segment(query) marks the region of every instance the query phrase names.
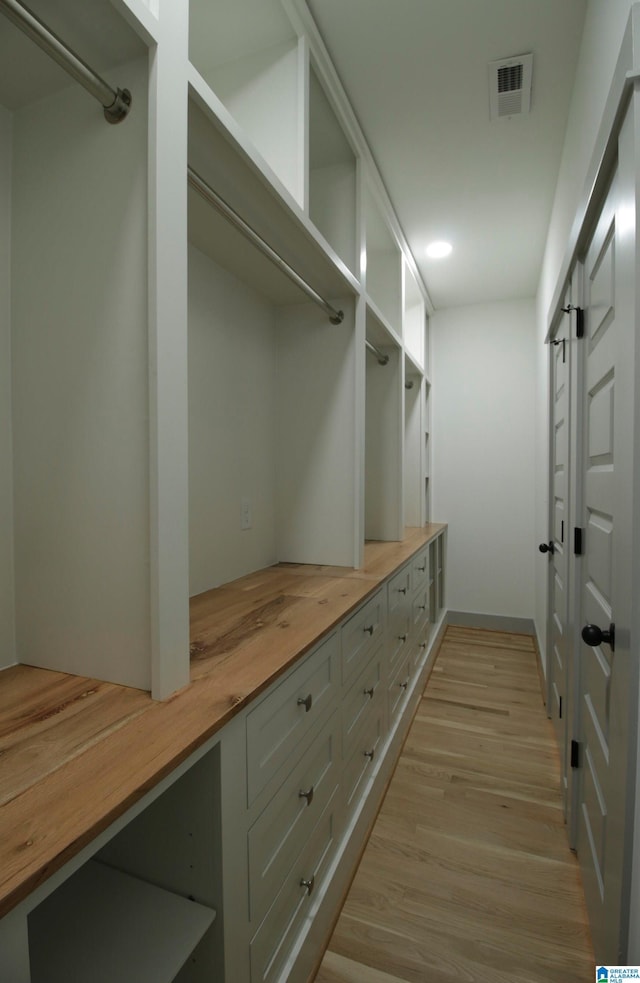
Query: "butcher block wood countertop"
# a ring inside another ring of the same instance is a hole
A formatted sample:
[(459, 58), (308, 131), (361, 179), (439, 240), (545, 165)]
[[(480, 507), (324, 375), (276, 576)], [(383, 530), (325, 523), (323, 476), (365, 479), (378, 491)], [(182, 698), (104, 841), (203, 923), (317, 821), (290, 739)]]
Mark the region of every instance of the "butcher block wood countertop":
[(191, 600), (191, 684), (165, 702), (154, 702), (146, 692), (82, 677), (24, 666), (13, 667), (0, 672), (0, 918), (21, 901), (173, 770), (359, 605), (375, 588), (425, 544), (436, 538), (446, 526), (430, 523), (423, 528), (407, 529), (403, 543), (367, 543), (362, 569), (284, 564), (276, 565), (200, 595)]

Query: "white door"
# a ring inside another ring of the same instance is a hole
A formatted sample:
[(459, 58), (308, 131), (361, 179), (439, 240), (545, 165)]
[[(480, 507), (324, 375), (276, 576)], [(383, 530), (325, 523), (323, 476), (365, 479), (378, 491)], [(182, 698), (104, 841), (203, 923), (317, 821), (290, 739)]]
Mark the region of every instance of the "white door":
[[(569, 764), (567, 719), (568, 703), (568, 670), (570, 645), (568, 626), (568, 587), (570, 544), (569, 495), (570, 400), (569, 387), (570, 377), (569, 362), (572, 352), (569, 334), (570, 319), (563, 315), (551, 341), (551, 380), (550, 445), (551, 449), (550, 488), (550, 538), (548, 543), (540, 544), (540, 550), (549, 554), (549, 608), (550, 612), (548, 650), (550, 654), (549, 666), (547, 711), (554, 725), (561, 761), (561, 772), (564, 808), (567, 816), (567, 799)], [(571, 296), (568, 292), (564, 305), (569, 306)]]
[[(627, 882), (630, 866), (628, 831), (633, 786), (627, 773), (633, 757), (630, 751), (630, 713), (636, 707), (630, 685), (635, 676), (630, 671), (632, 492), (635, 299), (635, 236), (624, 207), (634, 196), (632, 169), (627, 176), (620, 162), (584, 258), (585, 337), (582, 346), (582, 380), (583, 450), (578, 476), (584, 554), (578, 569), (581, 633), (589, 642), (580, 642), (577, 712), (578, 743), (577, 845), (597, 963), (622, 963), (626, 954)], [(631, 138), (627, 122), (621, 138), (623, 144)]]

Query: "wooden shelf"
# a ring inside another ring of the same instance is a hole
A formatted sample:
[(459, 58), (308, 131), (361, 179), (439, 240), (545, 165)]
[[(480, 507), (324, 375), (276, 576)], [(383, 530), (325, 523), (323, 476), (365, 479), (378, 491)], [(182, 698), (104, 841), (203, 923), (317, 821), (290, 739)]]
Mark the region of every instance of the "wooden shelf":
[(279, 3), (274, 0), (238, 0), (223, 10), (206, 0), (190, 0), (189, 56), (191, 62), (225, 106), (232, 117), (247, 135), (278, 178), (302, 207), (304, 203), (304, 129), (299, 107), (302, 82), (297, 36)]
[(155, 983), (171, 983), (215, 919), (213, 910), (95, 861), (89, 861), (29, 915), (30, 956), (32, 983), (66, 983), (89, 980), (94, 983), (139, 983), (152, 979)]

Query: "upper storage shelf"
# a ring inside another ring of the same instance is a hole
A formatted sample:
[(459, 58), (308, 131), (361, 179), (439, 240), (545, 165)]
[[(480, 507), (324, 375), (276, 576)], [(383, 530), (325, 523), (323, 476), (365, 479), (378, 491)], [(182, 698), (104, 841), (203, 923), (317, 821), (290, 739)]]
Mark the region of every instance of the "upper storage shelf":
[(366, 287), (368, 296), (383, 317), (394, 331), (401, 336), (402, 328), (402, 300), (401, 296), (402, 270), (401, 266), (402, 256), (398, 243), (392, 234), (381, 209), (372, 191), (367, 188), (365, 196)]
[(403, 263), (404, 275), (403, 320), (403, 336), (406, 350), (420, 368), (426, 369), (425, 354), (425, 337), (426, 315), (424, 298), (416, 279), (405, 258)]
[(189, 54), (191, 63), (252, 141), (259, 152), (294, 199), (303, 207), (305, 186), (303, 87), (302, 60), (299, 55), (300, 42), (278, 0), (237, 0), (232, 5), (226, 4), (222, 16), (219, 5), (206, 0), (191, 0), (189, 19)]
[[(356, 282), (343, 263), (335, 263), (336, 255), (330, 255), (301, 209), (281, 197), (241, 141), (241, 134), (228, 130), (218, 115), (214, 95), (195, 72), (191, 78), (189, 109), (189, 165), (280, 256), (316, 291), (329, 301), (356, 292)], [(297, 286), (194, 190), (189, 191), (189, 239), (198, 248), (220, 265), (278, 305), (295, 303), (305, 298)]]
[(316, 72), (312, 69), (310, 73), (309, 98), (309, 214), (313, 223), (352, 272), (356, 273), (356, 204), (357, 182), (356, 157), (321, 85)]

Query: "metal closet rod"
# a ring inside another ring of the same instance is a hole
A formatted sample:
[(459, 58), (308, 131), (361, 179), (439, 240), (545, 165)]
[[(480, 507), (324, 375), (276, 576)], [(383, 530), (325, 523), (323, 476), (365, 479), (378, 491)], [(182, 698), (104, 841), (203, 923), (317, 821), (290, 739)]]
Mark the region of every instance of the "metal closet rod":
[(388, 364), (389, 360), (389, 356), (380, 351), (379, 349), (368, 340), (365, 340), (366, 347), (371, 353), (375, 355), (380, 365), (384, 365)]
[(103, 105), (105, 119), (110, 123), (120, 123), (128, 114), (132, 99), (129, 90), (113, 89), (29, 9), (17, 0), (0, 0), (0, 11), (93, 96)]
[(328, 314), (332, 324), (341, 324), (344, 318), (343, 310), (337, 310), (312, 288), (268, 243), (214, 190), (188, 165), (187, 169), (188, 182), (205, 200), (215, 208), (253, 244), (261, 250), (269, 260), (283, 272), (312, 300)]

